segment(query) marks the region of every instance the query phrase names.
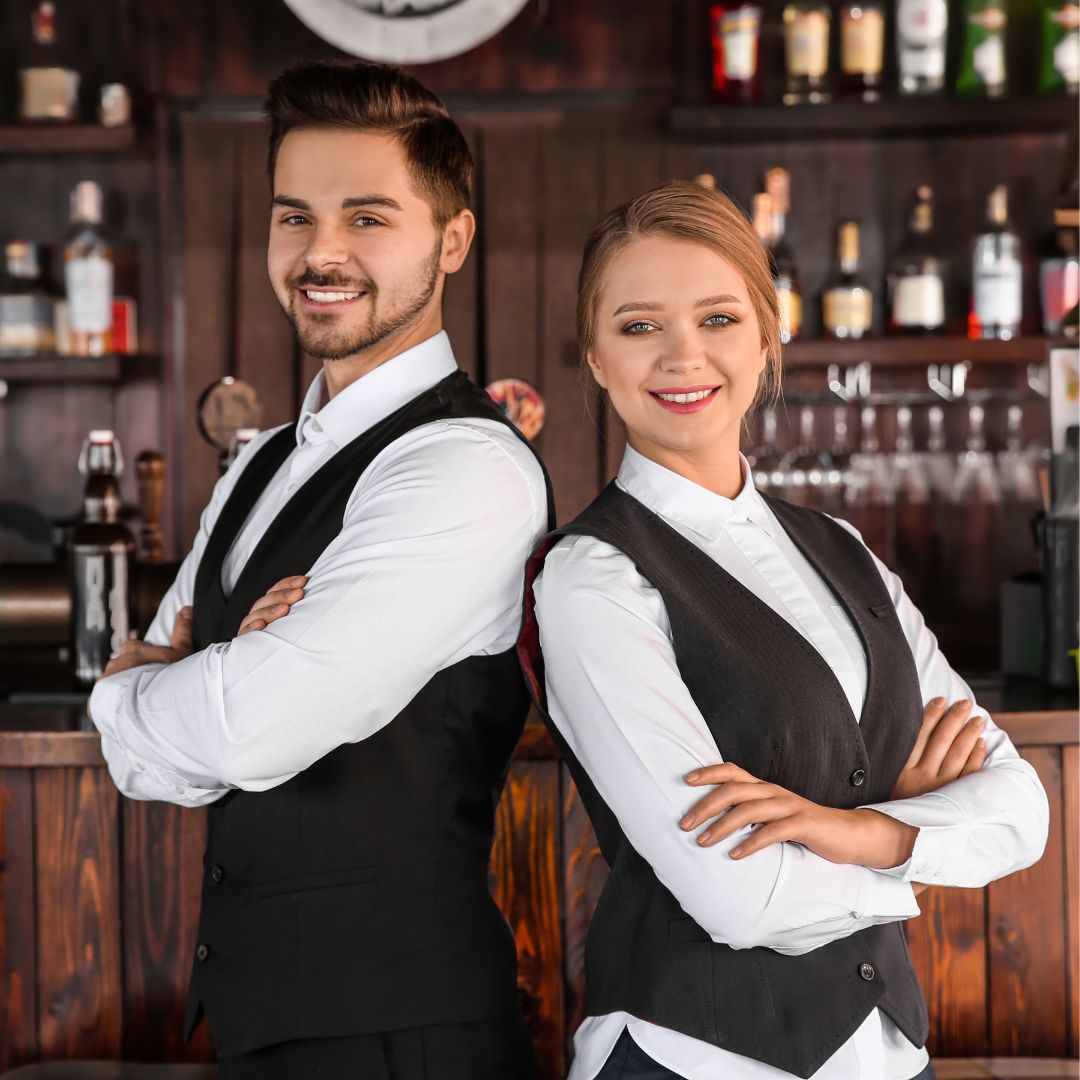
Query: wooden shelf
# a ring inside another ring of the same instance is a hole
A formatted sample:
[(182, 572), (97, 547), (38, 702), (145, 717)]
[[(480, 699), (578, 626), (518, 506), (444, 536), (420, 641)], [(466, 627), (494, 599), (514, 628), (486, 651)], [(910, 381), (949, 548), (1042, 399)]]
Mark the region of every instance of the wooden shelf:
[(133, 149), (136, 145), (136, 135), (134, 126), (107, 127), (87, 124), (43, 124), (0, 125), (0, 153), (60, 154), (65, 153), (113, 153)]
[(782, 348), (782, 355), (785, 365), (793, 367), (825, 366), (832, 363), (851, 365), (866, 361), (881, 366), (921, 366), (934, 363), (945, 364), (969, 361), (975, 364), (1016, 364), (1039, 363), (1046, 361), (1048, 339), (1040, 336), (1021, 337), (1008, 341), (973, 341), (960, 336), (929, 336), (870, 338), (859, 341), (827, 340), (797, 340)]
[(1004, 133), (1012, 131), (1069, 130), (1077, 126), (1078, 108), (1076, 98), (1041, 98), (988, 100), (908, 99), (875, 103), (841, 102), (819, 105), (706, 105), (675, 107), (669, 115), (670, 128), (676, 135), (713, 142), (752, 142), (786, 138), (808, 140), (824, 137), (924, 136), (942, 134)]
[(0, 357), (0, 379), (8, 383), (115, 383), (121, 379), (123, 362), (134, 358), (113, 355), (98, 357), (45, 355), (28, 357)]

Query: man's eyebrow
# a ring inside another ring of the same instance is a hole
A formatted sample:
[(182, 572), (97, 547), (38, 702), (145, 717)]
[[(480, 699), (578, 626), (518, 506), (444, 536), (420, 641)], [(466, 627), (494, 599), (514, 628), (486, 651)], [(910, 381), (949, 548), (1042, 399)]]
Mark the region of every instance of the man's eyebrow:
[[(614, 312), (612, 317), (631, 311), (658, 311), (663, 309), (663, 305), (655, 302), (641, 301), (633, 301), (621, 306)], [(700, 308), (723, 304), (738, 303), (742, 302), (738, 297), (728, 294), (722, 294), (704, 298), (696, 302), (694, 308)]]
[[(362, 207), (380, 207), (401, 212), (403, 208), (398, 201), (388, 196), (377, 194), (369, 194), (360, 196), (343, 199), (340, 207), (344, 210)], [(307, 211), (311, 210), (310, 204), (304, 200), (286, 195), (276, 195), (272, 201), (272, 205)]]

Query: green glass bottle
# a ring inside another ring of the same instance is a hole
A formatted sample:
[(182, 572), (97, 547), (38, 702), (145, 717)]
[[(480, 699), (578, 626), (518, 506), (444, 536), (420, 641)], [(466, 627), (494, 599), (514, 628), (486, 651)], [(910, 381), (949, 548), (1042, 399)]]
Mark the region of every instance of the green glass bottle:
[(1039, 82), (1039, 92), (1044, 94), (1066, 93), (1076, 95), (1080, 84), (1080, 5), (1074, 0), (1044, 0), (1043, 11), (1043, 46)]
[(1007, 15), (1004, 0), (966, 0), (963, 52), (956, 85), (957, 95), (971, 97), (999, 97), (1005, 94), (1007, 84), (1005, 42)]

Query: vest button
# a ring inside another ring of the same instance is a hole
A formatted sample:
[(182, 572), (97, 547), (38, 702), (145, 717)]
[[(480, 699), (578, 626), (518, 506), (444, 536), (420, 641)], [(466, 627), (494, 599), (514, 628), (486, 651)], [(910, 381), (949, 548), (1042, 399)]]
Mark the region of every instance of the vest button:
[(865, 769), (856, 769), (851, 774), (849, 778), (850, 785), (857, 787), (863, 785), (866, 775)]
[(219, 884), (224, 880), (225, 874), (224, 868), (218, 864), (211, 867), (210, 874), (211, 879), (215, 884)]
[(860, 965), (859, 972), (861, 978), (866, 981), (871, 981), (875, 978), (876, 972), (874, 967), (868, 963), (864, 963)]
[(203, 943), (199, 943), (195, 951), (196, 959), (201, 962), (206, 961), (209, 955), (209, 949), (207, 945)]

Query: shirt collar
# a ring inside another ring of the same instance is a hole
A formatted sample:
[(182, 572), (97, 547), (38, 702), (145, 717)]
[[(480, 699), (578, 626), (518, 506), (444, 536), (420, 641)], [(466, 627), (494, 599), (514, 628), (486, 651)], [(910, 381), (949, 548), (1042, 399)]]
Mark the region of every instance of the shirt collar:
[(771, 537), (775, 534), (776, 524), (754, 483), (749, 464), (744, 456), (740, 454), (743, 483), (734, 500), (721, 496), (644, 456), (627, 445), (618, 475), (618, 483), (627, 493), (664, 518), (680, 523), (709, 540), (718, 540), (728, 525), (750, 522), (761, 528)]
[(328, 400), (324, 374), (321, 370), (311, 384), (304, 398), (296, 428), (297, 447), (329, 440), (341, 448), (393, 412), (458, 369), (446, 332), (440, 332), (374, 368)]

